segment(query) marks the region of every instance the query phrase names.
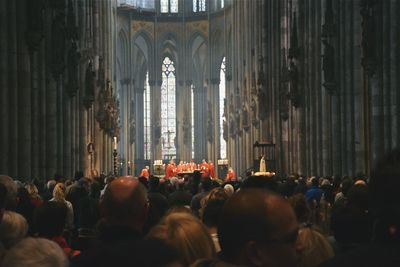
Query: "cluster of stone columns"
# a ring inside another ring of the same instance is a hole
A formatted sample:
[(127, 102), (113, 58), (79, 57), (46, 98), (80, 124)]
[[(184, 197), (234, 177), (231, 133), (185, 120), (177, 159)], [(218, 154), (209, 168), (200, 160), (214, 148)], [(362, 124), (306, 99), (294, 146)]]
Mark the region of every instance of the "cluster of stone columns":
[[(14, 1), (0, 0), (1, 31), (0, 62), (1, 105), (0, 114), (0, 172), (19, 179), (27, 180), (35, 178), (48, 179), (56, 173), (70, 178), (76, 170), (84, 170), (88, 176), (91, 170), (104, 171), (110, 170), (111, 158), (102, 158), (103, 153), (111, 153), (112, 146), (99, 148), (111, 137), (98, 138), (102, 131), (96, 133), (95, 129), (98, 124), (95, 118), (95, 98), (87, 103), (86, 72), (88, 64), (92, 62), (96, 81), (101, 76), (112, 77), (113, 62), (112, 21), (114, 4), (110, 1), (85, 1), (69, 0), (39, 1)], [(101, 56), (105, 59), (104, 73), (99, 74), (99, 66), (93, 63)], [(93, 143), (97, 159), (102, 157), (93, 165), (94, 156), (87, 149), (89, 143)], [(96, 83), (94, 98), (102, 87)]]
[[(272, 100), (274, 109), (267, 121), (272, 125), (273, 140), (277, 145), (280, 172), (285, 173), (295, 172), (310, 175), (326, 175), (343, 174), (354, 175), (359, 172), (369, 173), (374, 160), (397, 145), (399, 140), (399, 117), (397, 112), (399, 108), (398, 73), (398, 52), (395, 48), (399, 43), (399, 20), (394, 14), (400, 7), (398, 1), (305, 1), (297, 0), (275, 1), (268, 1), (265, 9), (267, 22), (267, 71), (269, 96)], [(290, 57), (291, 51), (295, 53)]]

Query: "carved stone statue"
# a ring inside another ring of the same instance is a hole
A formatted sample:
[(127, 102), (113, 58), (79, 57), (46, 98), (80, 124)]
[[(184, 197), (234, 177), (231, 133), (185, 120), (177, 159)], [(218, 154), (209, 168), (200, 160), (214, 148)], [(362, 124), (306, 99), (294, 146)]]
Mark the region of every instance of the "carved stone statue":
[(289, 65), (289, 74), (290, 90), (289, 95), (293, 106), (297, 108), (299, 106), (300, 100), (298, 89), (298, 70), (296, 65), (293, 59), (291, 59)]
[(85, 98), (93, 104), (95, 92), (95, 73), (93, 70), (93, 68), (92, 61), (89, 61), (89, 62), (86, 69), (85, 76)]
[(226, 141), (228, 141), (228, 124), (226, 120), (224, 118), (223, 123), (223, 131), (222, 136), (223, 134), (223, 139)]
[(267, 170), (266, 166), (266, 162), (264, 156), (262, 156), (260, 160), (259, 169), (260, 172), (266, 172)]
[(214, 139), (214, 121), (212, 111), (212, 106), (211, 101), (208, 101), (207, 118), (207, 137), (209, 142), (212, 143), (213, 143)]
[(246, 102), (243, 102), (242, 107), (241, 123), (242, 127), (245, 131), (249, 130), (250, 126), (249, 119), (249, 114)]
[(134, 101), (135, 100), (131, 99), (130, 108), (129, 126), (130, 138), (130, 143), (133, 144), (136, 140), (136, 128), (135, 111), (135, 106)]
[(250, 106), (250, 111), (251, 121), (254, 126), (257, 126), (258, 124), (258, 116), (257, 107), (257, 103), (254, 96), (253, 98), (252, 96)]
[(332, 83), (336, 82), (335, 81), (335, 77), (334, 72), (335, 66), (334, 49), (332, 45), (326, 40), (321, 41), (324, 45), (323, 65), (323, 69), (325, 80), (325, 82)]

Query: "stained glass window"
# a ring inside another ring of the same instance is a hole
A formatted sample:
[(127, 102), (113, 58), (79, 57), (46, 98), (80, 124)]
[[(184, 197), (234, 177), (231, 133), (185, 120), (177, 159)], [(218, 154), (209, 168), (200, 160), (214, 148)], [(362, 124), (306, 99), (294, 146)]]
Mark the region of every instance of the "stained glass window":
[(220, 155), (221, 159), (225, 159), (227, 155), (227, 145), (225, 140), (223, 136), (224, 136), (224, 130), (226, 130), (223, 125), (227, 118), (226, 119), (225, 108), (226, 95), (225, 84), (225, 69), (226, 71), (225, 57), (224, 57), (221, 64), (220, 76), (219, 93), (219, 118), (220, 140)]
[(162, 154), (163, 158), (173, 158), (176, 154), (175, 140), (176, 132), (176, 111), (175, 94), (176, 90), (175, 71), (174, 63), (169, 57), (165, 57), (162, 66), (162, 74), (161, 97), (161, 124), (162, 138), (161, 136), (162, 144)]
[(178, 13), (178, 0), (170, 0), (170, 12), (173, 13)]
[(148, 73), (147, 71), (144, 87), (144, 92), (143, 96), (144, 100), (144, 159), (149, 160), (151, 159), (151, 120), (150, 109), (151, 105), (150, 88), (148, 80)]
[(194, 147), (195, 149), (194, 142), (194, 91), (194, 87), (192, 84), (191, 89), (191, 135), (192, 149), (191, 158), (194, 159)]
[(169, 11), (169, 0), (160, 0), (160, 9), (161, 13), (168, 13)]
[(206, 0), (193, 0), (193, 12), (205, 12), (206, 10)]

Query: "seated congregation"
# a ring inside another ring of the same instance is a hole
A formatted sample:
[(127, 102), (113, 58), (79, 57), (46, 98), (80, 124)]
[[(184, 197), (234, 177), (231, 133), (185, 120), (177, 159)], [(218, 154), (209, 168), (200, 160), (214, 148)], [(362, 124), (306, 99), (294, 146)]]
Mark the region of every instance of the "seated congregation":
[(329, 266), (400, 266), (400, 213), (399, 209), (400, 179), (400, 150), (394, 150), (378, 163), (370, 177), (305, 177), (295, 174), (285, 178), (253, 176), (226, 182), (199, 175), (165, 180), (153, 176), (145, 177), (99, 177), (95, 179), (86, 178), (78, 171), (73, 180), (56, 176), (45, 184), (39, 181), (20, 182), (5, 175), (0, 175), (0, 267), (29, 267), (132, 266), (273, 266), (302, 267)]

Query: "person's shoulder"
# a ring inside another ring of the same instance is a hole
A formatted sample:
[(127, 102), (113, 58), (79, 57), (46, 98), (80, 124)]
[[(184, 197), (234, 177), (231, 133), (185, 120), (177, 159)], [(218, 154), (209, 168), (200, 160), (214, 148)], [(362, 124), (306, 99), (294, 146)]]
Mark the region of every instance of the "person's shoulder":
[(319, 265), (319, 267), (332, 267), (336, 266), (347, 267), (370, 267), (374, 266), (381, 267), (379, 266), (390, 267), (396, 267), (400, 266), (400, 254), (398, 253), (400, 250), (400, 244), (395, 245), (373, 244), (367, 244), (341, 255), (338, 255), (331, 259)]

